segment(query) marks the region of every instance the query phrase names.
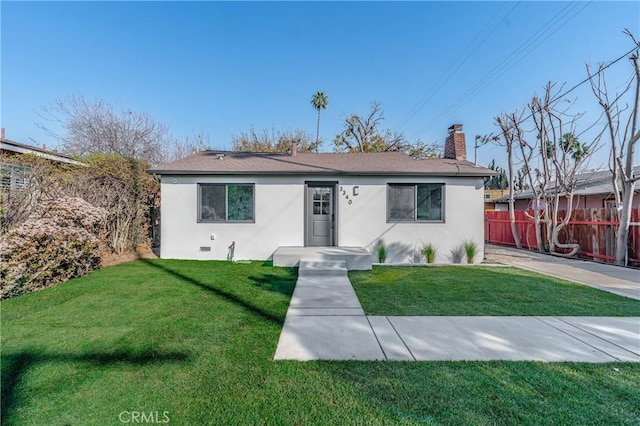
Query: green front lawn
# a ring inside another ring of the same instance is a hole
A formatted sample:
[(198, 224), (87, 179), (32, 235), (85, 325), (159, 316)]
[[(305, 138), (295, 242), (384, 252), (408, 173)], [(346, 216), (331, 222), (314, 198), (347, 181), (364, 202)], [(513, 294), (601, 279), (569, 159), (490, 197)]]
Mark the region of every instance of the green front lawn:
[(143, 260), (107, 268), (50, 289), (2, 302), (2, 424), (12, 425), (117, 425), (132, 419), (132, 412), (141, 412), (163, 422), (165, 410), (170, 424), (182, 425), (229, 424), (237, 425), (454, 424), (640, 424), (640, 364), (629, 363), (601, 364), (509, 362), (301, 362), (272, 360), (295, 281), (295, 270), (269, 267), (258, 262), (250, 264), (186, 261)]
[(348, 274), (366, 314), (372, 315), (469, 316), (640, 316), (640, 301), (616, 295), (586, 286), (510, 267), (466, 267), (448, 266), (426, 267), (407, 267), (377, 266), (371, 271), (353, 271)]

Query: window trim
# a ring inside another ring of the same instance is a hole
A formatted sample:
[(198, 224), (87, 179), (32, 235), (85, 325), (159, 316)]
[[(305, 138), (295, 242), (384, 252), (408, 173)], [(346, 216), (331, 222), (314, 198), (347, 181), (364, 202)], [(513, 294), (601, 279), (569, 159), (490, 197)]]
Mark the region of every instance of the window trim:
[[(255, 223), (256, 210), (255, 208), (256, 200), (255, 183), (241, 183), (227, 182), (223, 183), (205, 182), (197, 182), (197, 209), (196, 213), (197, 219), (197, 223), (233, 223), (237, 224), (250, 223)], [(229, 220), (228, 217), (229, 213), (228, 204), (228, 186), (248, 186), (252, 188), (252, 207), (253, 217), (249, 220)], [(202, 199), (202, 187), (206, 187), (209, 186), (224, 186), (225, 190), (225, 219), (201, 219)]]
[[(386, 184), (386, 190), (387, 194), (386, 199), (386, 209), (387, 223), (446, 223), (445, 209), (446, 203), (446, 184), (443, 182), (393, 182)], [(434, 220), (422, 219), (417, 219), (417, 199), (418, 193), (417, 189), (418, 185), (439, 185), (441, 189), (441, 219)], [(390, 193), (389, 188), (393, 186), (413, 186), (414, 192), (414, 200), (413, 219), (392, 219), (390, 216)]]

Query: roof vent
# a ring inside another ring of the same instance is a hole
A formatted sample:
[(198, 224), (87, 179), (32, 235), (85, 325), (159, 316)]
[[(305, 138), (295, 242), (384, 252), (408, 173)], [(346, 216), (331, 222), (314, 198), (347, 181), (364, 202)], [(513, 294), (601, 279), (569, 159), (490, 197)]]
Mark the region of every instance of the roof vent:
[(216, 158), (220, 160), (222, 160), (225, 156), (225, 154), (223, 153), (218, 153), (217, 155), (216, 153)]

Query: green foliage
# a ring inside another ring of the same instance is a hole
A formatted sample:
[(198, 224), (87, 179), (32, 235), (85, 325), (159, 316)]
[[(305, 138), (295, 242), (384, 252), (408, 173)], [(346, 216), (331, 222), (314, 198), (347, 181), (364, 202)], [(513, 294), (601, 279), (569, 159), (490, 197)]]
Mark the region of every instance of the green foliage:
[(623, 316), (635, 317), (640, 316), (640, 301), (620, 296), (578, 284), (511, 267), (491, 267), (481, 266), (467, 267), (455, 265), (441, 265), (431, 268), (384, 266), (374, 266), (373, 271), (350, 271), (349, 277), (367, 315), (426, 316)]
[(430, 264), (434, 263), (436, 258), (437, 252), (437, 248), (434, 244), (430, 243), (428, 243), (423, 247), (422, 252), (422, 253), (425, 258), (426, 262)]
[(320, 143), (319, 133), (320, 127), (320, 114), (322, 109), (326, 109), (328, 105), (328, 99), (327, 95), (323, 92), (319, 91), (313, 95), (311, 102), (312, 106), (317, 110), (317, 122), (316, 145), (316, 150)]
[(509, 183), (507, 173), (504, 169), (496, 165), (495, 160), (492, 160), (488, 167), (490, 169), (497, 172), (498, 175), (485, 178), (485, 189), (508, 189)]
[(317, 91), (313, 96), (311, 102), (313, 108), (320, 112), (321, 109), (326, 109), (328, 105), (328, 97), (324, 92), (320, 91)]
[[(62, 425), (121, 424), (118, 418), (120, 411), (169, 411), (170, 425), (458, 425), (575, 425), (638, 425), (640, 363), (449, 362), (273, 361), (273, 356), (295, 284), (295, 272), (288, 268), (272, 268), (256, 262), (246, 265), (224, 262), (142, 260), (99, 270), (51, 289), (2, 302), (2, 425)], [(551, 312), (552, 316), (574, 311), (578, 315), (608, 314), (638, 316), (638, 301), (510, 268), (397, 268), (385, 266), (350, 277), (389, 275), (386, 282), (360, 284), (352, 279), (362, 301), (364, 290), (381, 290), (387, 313), (401, 305), (412, 307), (432, 301), (445, 316), (503, 306), (496, 315), (514, 311)], [(510, 289), (500, 294), (491, 289)], [(623, 304), (637, 308), (623, 310)]]
[(471, 264), (474, 263), (475, 258), (477, 254), (478, 247), (476, 243), (472, 240), (468, 240), (463, 243), (463, 247), (467, 262), (467, 263)]
[(1, 237), (0, 244), (0, 281), (2, 285), (0, 291), (1, 298), (8, 298), (48, 287), (75, 277), (81, 276), (98, 267), (100, 263), (100, 236), (107, 212), (103, 209), (94, 207), (80, 198), (66, 197), (42, 202), (38, 205), (34, 216)]
[(386, 262), (387, 254), (387, 249), (384, 243), (380, 242), (377, 246), (376, 250), (378, 258), (379, 263), (384, 263)]

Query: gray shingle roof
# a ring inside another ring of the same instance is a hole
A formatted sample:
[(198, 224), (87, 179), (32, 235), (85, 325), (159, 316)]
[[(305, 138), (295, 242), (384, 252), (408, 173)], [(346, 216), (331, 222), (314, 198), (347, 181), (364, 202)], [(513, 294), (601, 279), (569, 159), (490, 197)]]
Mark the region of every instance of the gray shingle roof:
[[(577, 196), (600, 195), (606, 195), (614, 193), (611, 174), (611, 170), (592, 170), (581, 173), (577, 178), (576, 187), (573, 194)], [(530, 188), (521, 192), (515, 193), (514, 199), (528, 199), (533, 197), (533, 192)], [(640, 176), (640, 166), (633, 166), (634, 176)], [(500, 202), (508, 201), (509, 197), (507, 196), (494, 200)], [(552, 194), (555, 189), (555, 182), (553, 182), (549, 190)], [(640, 188), (637, 184), (634, 192), (640, 192)], [(560, 195), (564, 195), (563, 191)]]
[(258, 153), (236, 152), (204, 151), (189, 157), (155, 167), (149, 172), (164, 175), (202, 175), (283, 174), (326, 175), (409, 175), (418, 176), (422, 175), (435, 176), (489, 176), (495, 174), (492, 170), (482, 167), (476, 167), (472, 162), (448, 159), (433, 159), (417, 160), (401, 152), (365, 153), (299, 153), (295, 156), (283, 153)]

